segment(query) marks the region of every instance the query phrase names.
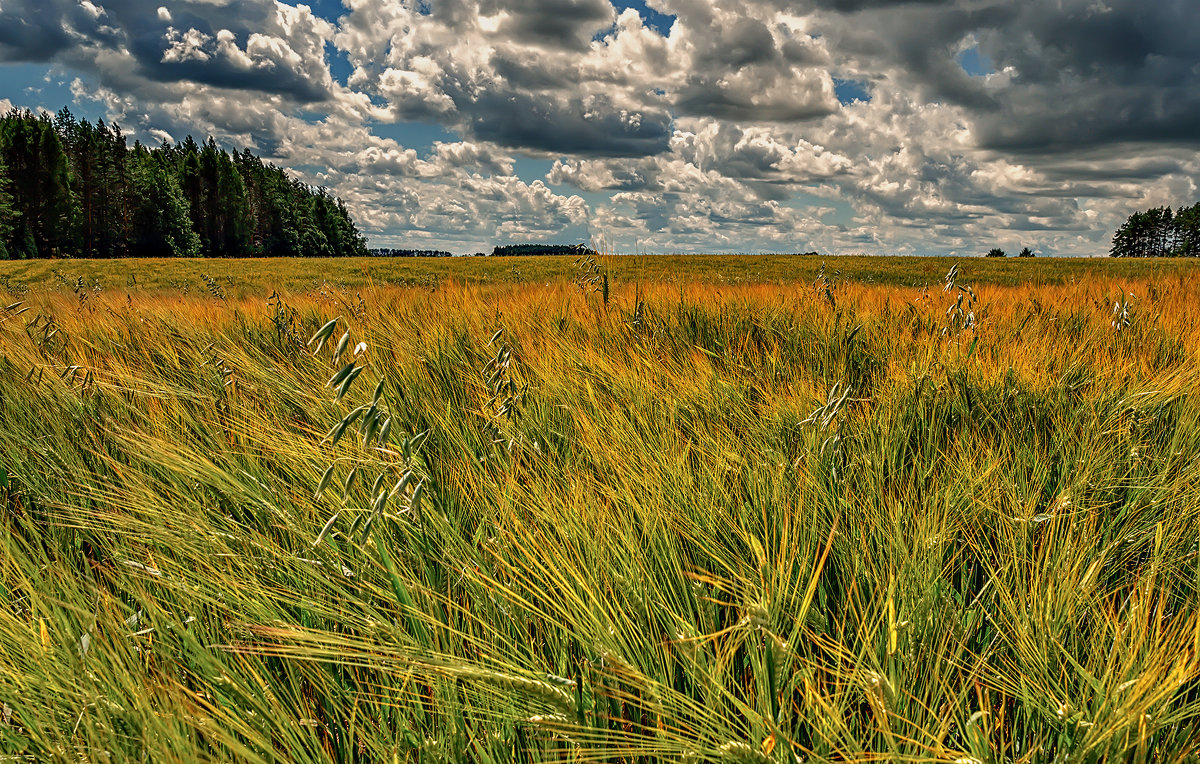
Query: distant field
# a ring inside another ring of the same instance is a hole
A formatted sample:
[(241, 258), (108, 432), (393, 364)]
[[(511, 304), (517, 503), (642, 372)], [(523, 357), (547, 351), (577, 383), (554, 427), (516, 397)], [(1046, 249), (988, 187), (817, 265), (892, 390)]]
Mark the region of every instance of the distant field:
[[(61, 288), (81, 278), (90, 287), (114, 290), (186, 292), (205, 288), (202, 276), (210, 276), (232, 296), (267, 294), (274, 290), (296, 293), (313, 290), (325, 282), (360, 289), (371, 285), (430, 286), (436, 282), (469, 284), (536, 283), (572, 275), (572, 257), (520, 257), (516, 258), (396, 258), (204, 260), (194, 259), (0, 261), (0, 290)], [(602, 258), (613, 280), (720, 283), (781, 283), (813, 280), (823, 263), (828, 273), (845, 279), (886, 285), (911, 286), (938, 282), (955, 262), (963, 263), (974, 283), (999, 285), (1058, 284), (1084, 279), (1160, 279), (1200, 276), (1200, 263), (1195, 259), (1029, 258), (820, 257), (764, 255), (616, 256)]]
[(953, 260), (846, 258), (810, 258), (612, 258), (584, 273), (570, 259), (0, 263), (0, 417), (0, 761), (518, 762), (1196, 762), (1200, 715), (1200, 284), (1191, 261), (961, 260), (950, 292), (941, 289)]

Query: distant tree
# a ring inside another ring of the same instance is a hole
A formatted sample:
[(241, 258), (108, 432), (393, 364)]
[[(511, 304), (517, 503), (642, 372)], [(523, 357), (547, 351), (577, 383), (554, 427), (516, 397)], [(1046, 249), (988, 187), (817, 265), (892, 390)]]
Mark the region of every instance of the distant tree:
[(244, 183), (228, 154), (217, 146), (211, 136), (199, 151), (199, 182), (202, 202), (198, 221), (204, 257), (236, 257), (250, 254), (250, 213)]
[(988, 257), (1006, 257), (1006, 254), (1004, 250), (1000, 248), (993, 248), (985, 255)]
[(325, 188), (320, 188), (311, 194), (317, 226), (323, 234), (327, 244), (329, 256), (345, 255), (366, 256), (367, 252), (364, 240), (350, 222), (349, 215), (342, 200), (330, 195)]
[(11, 240), (10, 252), (13, 257), (33, 257), (73, 253), (76, 236), (77, 204), (71, 186), (71, 171), (63, 145), (48, 115), (35, 116), (29, 111), (13, 110), (0, 119), (0, 158), (7, 166), (12, 185), (10, 189), (17, 214)]
[(132, 255), (237, 257), (257, 255), (326, 256), (367, 255), (365, 240), (355, 226), (343, 201), (321, 188), (310, 187), (245, 151), (231, 154), (209, 139), (201, 146), (188, 136), (181, 144), (150, 150), (136, 142), (131, 148), (118, 125), (78, 120), (65, 108), (53, 117), (13, 109), (0, 117), (0, 257), (76, 256), (119, 257)]
[(78, 208), (78, 253), (85, 257), (119, 257), (128, 255), (134, 213), (127, 142), (118, 124), (106, 124), (101, 119), (94, 125), (86, 121), (77, 121), (68, 109), (62, 109), (56, 117), (54, 125), (67, 154), (71, 169), (71, 186)]
[(560, 244), (518, 244), (514, 245), (504, 245), (494, 247), (491, 257), (515, 256), (575, 255), (597, 254), (596, 251), (583, 244), (564, 245)]
[(440, 257), (453, 257), (453, 253), (443, 250), (423, 250), (388, 248), (373, 248), (367, 251), (370, 256), (379, 257), (392, 257), (396, 258), (407, 257), (427, 258)]
[(1148, 223), (1150, 240), (1149, 245), (1150, 249), (1149, 256), (1156, 257), (1166, 257), (1174, 254), (1174, 216), (1171, 207), (1153, 208), (1147, 212), (1149, 219)]
[(1023, 258), (1027, 257), (1031, 258), (1035, 256), (1034, 252), (1027, 247), (1024, 247), (1017, 256)]
[(1195, 257), (1200, 256), (1200, 201), (1190, 207), (1180, 208), (1175, 214), (1174, 219), (1175, 237), (1175, 252), (1176, 256)]
[(200, 239), (191, 224), (188, 203), (171, 169), (168, 157), (163, 153), (153, 153), (136, 143), (131, 156), (131, 195), (133, 203), (133, 222), (131, 239), (128, 245), (130, 255), (161, 257), (193, 257), (200, 253)]
[(1190, 207), (1180, 208), (1176, 213), (1169, 207), (1161, 207), (1133, 213), (1115, 232), (1110, 251), (1112, 257), (1155, 257), (1200, 256), (1200, 203)]
[(1144, 256), (1143, 238), (1144, 234), (1144, 214), (1140, 212), (1135, 212), (1120, 226), (1114, 234), (1110, 253), (1111, 257), (1137, 257)]
[(10, 183), (6, 166), (3, 161), (4, 156), (0, 155), (0, 259), (6, 259), (10, 257), (8, 246), (14, 226), (16, 212), (13, 203), (12, 195), (9, 191)]

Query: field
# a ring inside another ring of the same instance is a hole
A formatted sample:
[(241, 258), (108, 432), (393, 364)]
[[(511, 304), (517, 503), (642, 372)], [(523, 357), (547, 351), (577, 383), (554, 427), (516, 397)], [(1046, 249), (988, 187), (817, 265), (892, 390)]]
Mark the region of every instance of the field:
[(932, 259), (609, 258), (594, 264), (556, 258), (434, 261), (0, 262), (0, 761), (290, 761), (1195, 762), (1200, 731), (1200, 283), (1188, 261), (961, 261), (944, 291), (952, 261)]
[[(0, 261), (0, 294), (26, 290), (68, 290), (77, 285), (111, 291), (158, 292), (187, 295), (205, 289), (205, 276), (212, 278), (229, 297), (264, 297), (272, 292), (317, 292), (327, 282), (348, 289), (393, 286), (433, 287), (443, 282), (472, 285), (544, 283), (572, 276), (573, 257), (506, 257), (502, 258), (368, 258), (275, 260), (269, 259), (207, 260), (203, 259), (75, 260)], [(622, 256), (606, 258), (606, 266), (615, 282), (626, 284), (644, 283), (773, 284), (781, 286), (814, 279), (824, 263), (832, 276), (865, 283), (909, 287), (938, 286), (957, 259), (936, 257), (892, 258), (867, 256), (826, 258), (814, 256)], [(1155, 259), (1057, 259), (970, 258), (971, 283), (1012, 286), (1092, 282), (1095, 286), (1200, 276), (1200, 260), (1193, 258)]]

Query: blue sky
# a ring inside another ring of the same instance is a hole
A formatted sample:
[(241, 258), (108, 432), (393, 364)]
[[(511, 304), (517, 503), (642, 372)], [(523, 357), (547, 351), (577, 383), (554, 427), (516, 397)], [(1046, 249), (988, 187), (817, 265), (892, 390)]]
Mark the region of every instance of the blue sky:
[(130, 136), (150, 144), (211, 135), (228, 148), (248, 148), (343, 197), (373, 245), (475, 251), (510, 242), (603, 240), (622, 251), (802, 251), (972, 255), (996, 246), (1065, 255), (1104, 255), (1113, 229), (1135, 208), (1194, 203), (1200, 183), (1200, 35), (1184, 0), (1144, 6), (1132, 0), (1036, 2), (812, 0), (782, 5), (774, 0), (506, 0), (323, 0), (305, 5), (259, 0), (152, 2), (144, 0), (6, 0), (0, 7), (0, 106), (56, 110), (66, 105), (81, 118), (116, 120)]

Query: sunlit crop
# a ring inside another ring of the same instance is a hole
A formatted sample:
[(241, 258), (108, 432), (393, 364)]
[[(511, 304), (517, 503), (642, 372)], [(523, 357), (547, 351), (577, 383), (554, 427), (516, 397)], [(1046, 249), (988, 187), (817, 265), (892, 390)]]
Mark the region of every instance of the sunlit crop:
[(1200, 720), (1200, 286), (1183, 274), (1097, 269), (1044, 283), (999, 283), (963, 261), (949, 286), (945, 271), (866, 281), (829, 263), (722, 283), (707, 264), (693, 273), (604, 258), (579, 270), (568, 259), (520, 264), (522, 279), (456, 279), (442, 271), (424, 281), (266, 287), (188, 276), (189, 288), (141, 288), (124, 276), (46, 279), (0, 304), (0, 759), (115, 761), (881, 761), (1004, 762), (1193, 760)]

